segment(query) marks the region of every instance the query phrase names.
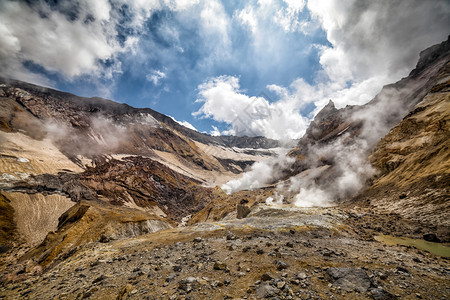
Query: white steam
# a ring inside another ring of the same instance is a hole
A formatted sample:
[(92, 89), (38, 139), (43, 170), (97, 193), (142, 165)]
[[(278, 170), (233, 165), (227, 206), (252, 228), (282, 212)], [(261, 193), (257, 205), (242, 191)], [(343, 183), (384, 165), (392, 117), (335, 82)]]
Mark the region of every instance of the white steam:
[(88, 156), (103, 154), (108, 151), (112, 151), (125, 144), (128, 140), (128, 136), (126, 128), (105, 117), (98, 116), (90, 118), (89, 125), (86, 131), (82, 130), (82, 131), (75, 129), (68, 124), (60, 121), (50, 121), (44, 122), (44, 130), (48, 138), (61, 149), (67, 153), (76, 153)]
[(227, 194), (243, 190), (250, 190), (262, 187), (275, 181), (278, 180), (285, 170), (289, 168), (291, 164), (295, 161), (295, 159), (286, 155), (286, 150), (275, 159), (271, 160), (256, 162), (252, 165), (250, 171), (244, 173), (242, 177), (237, 179), (232, 180), (223, 185), (222, 184), (222, 189), (229, 193)]
[(294, 201), (294, 205), (301, 207), (308, 207), (327, 206), (331, 206), (332, 200), (329, 194), (319, 188), (315, 187), (309, 188), (301, 188), (299, 193), (295, 196)]
[[(324, 206), (331, 206), (339, 200), (353, 197), (366, 185), (367, 181), (375, 175), (376, 171), (367, 159), (370, 152), (376, 145), (382, 137), (386, 135), (392, 126), (399, 123), (404, 116), (424, 95), (424, 86), (437, 70), (439, 63), (418, 79), (414, 79), (402, 82), (403, 88), (399, 89), (394, 86), (386, 87), (367, 105), (352, 109), (353, 113), (347, 116), (345, 121), (351, 122), (352, 130), (346, 131), (349, 127), (334, 136), (334, 140), (308, 145), (306, 149), (301, 149), (306, 158), (297, 162), (301, 164), (304, 171), (278, 184), (274, 195), (266, 199), (266, 204), (275, 205), (287, 202), (301, 207)], [(285, 174), (285, 170), (293, 166), (294, 158), (281, 155), (276, 160), (256, 163), (249, 172), (244, 174), (240, 179), (233, 180), (222, 186), (228, 192), (257, 188), (281, 180)], [(330, 133), (335, 128), (330, 128)]]
[[(312, 146), (309, 150), (309, 163), (312, 168), (305, 171), (294, 177), (291, 177), (287, 186), (282, 184), (278, 185), (277, 189), (279, 193), (287, 191), (290, 195), (295, 194), (292, 201), (295, 205), (304, 207), (319, 206), (331, 206), (337, 200), (352, 197), (364, 187), (367, 180), (375, 174), (375, 170), (366, 159), (370, 149), (367, 142), (362, 139), (352, 140), (349, 144), (349, 136), (345, 133), (336, 141), (323, 147)], [(330, 161), (330, 165), (321, 165), (320, 161)]]

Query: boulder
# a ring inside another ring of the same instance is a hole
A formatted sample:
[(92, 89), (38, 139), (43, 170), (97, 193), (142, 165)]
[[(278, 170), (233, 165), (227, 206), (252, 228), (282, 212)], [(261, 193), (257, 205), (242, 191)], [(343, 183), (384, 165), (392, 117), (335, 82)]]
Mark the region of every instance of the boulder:
[(342, 289), (359, 291), (360, 293), (364, 293), (368, 290), (371, 285), (370, 279), (369, 278), (365, 271), (359, 268), (329, 268), (327, 271), (331, 279), (330, 281), (335, 285), (342, 288)]

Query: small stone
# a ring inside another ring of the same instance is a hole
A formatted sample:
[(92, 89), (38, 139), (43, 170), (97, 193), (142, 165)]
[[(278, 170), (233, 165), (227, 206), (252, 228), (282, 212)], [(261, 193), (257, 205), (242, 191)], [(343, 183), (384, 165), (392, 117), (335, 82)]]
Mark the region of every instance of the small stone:
[(304, 280), (308, 277), (307, 276), (304, 272), (301, 272), (297, 274), (297, 278), (300, 280)]
[(214, 288), (223, 286), (223, 283), (219, 281), (215, 280), (215, 281), (211, 283), (211, 287)]
[(381, 287), (377, 287), (370, 290), (371, 295), (374, 300), (390, 300), (397, 299), (396, 297), (385, 290)]
[(290, 281), (291, 283), (295, 285), (299, 285), (300, 283), (301, 282), (297, 279), (294, 279)]
[(264, 284), (259, 286), (256, 288), (256, 297), (259, 298), (269, 298), (274, 296), (275, 294), (276, 296), (277, 289), (268, 284)]
[(270, 275), (272, 274), (266, 273), (265, 273), (261, 275), (261, 280), (264, 281), (269, 281), (273, 279), (274, 278)]
[(188, 277), (179, 282), (179, 289), (180, 289), (188, 293), (195, 289), (196, 288), (197, 278), (193, 277)]
[(232, 233), (228, 233), (226, 237), (227, 240), (235, 240), (238, 238)]
[(282, 289), (285, 287), (286, 283), (283, 281), (281, 281), (277, 283), (277, 287), (278, 289)]
[(219, 262), (217, 260), (214, 264), (213, 269), (216, 270), (225, 270), (227, 269), (227, 265), (223, 262)]
[(286, 245), (287, 247), (292, 248), (294, 247), (294, 244), (291, 242), (287, 242)]
[(290, 266), (286, 263), (281, 261), (275, 260), (274, 263), (277, 268), (277, 270), (281, 271), (282, 270), (286, 269)]
[(366, 292), (369, 288), (371, 286), (371, 282), (368, 276), (364, 270), (359, 268), (328, 268), (327, 271), (331, 278), (331, 280), (334, 286), (339, 287), (346, 290), (356, 290), (362, 293)]
[(423, 234), (423, 239), (426, 241), (433, 242), (437, 242), (437, 243), (441, 242), (439, 238), (436, 236), (437, 235), (433, 233)]
[(176, 276), (176, 274), (170, 274), (172, 275), (168, 275), (165, 279), (166, 282), (171, 282)]
[(260, 255), (264, 254), (264, 250), (260, 249), (257, 249), (256, 252), (256, 254)]
[(175, 265), (172, 267), (173, 271), (177, 272), (181, 272), (182, 271), (182, 267), (179, 265)]
[(409, 274), (409, 272), (406, 268), (399, 266), (396, 268), (397, 272), (401, 272), (404, 273)]
[(195, 237), (197, 238), (194, 238), (193, 242), (195, 243), (199, 243), (203, 241), (203, 239), (199, 237)]
[(237, 219), (242, 219), (247, 217), (251, 211), (249, 207), (245, 205), (241, 204), (238, 204), (237, 207)]
[(237, 271), (241, 271), (243, 268), (243, 266), (241, 262), (238, 262), (237, 265)]
[(107, 277), (104, 275), (102, 275), (98, 277), (92, 281), (92, 284), (95, 284), (100, 282), (106, 279)]
[(107, 243), (111, 241), (111, 239), (107, 236), (104, 234), (102, 234), (99, 240), (100, 243)]

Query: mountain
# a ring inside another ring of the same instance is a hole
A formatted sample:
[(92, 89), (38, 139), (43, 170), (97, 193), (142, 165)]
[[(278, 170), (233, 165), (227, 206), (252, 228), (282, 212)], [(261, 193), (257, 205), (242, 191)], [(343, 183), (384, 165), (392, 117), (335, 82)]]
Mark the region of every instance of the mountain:
[[(282, 149), (280, 142), (262, 137), (210, 136), (184, 127), (169, 117), (147, 108), (137, 108), (101, 98), (86, 98), (6, 78), (0, 80), (0, 283), (0, 297), (10, 299), (128, 299), (199, 299), (208, 298), (349, 299), (448, 298), (450, 224), (449, 187), (450, 40), (422, 51), (416, 67), (408, 76), (393, 84), (384, 87), (374, 99), (365, 105), (336, 108), (332, 99), (316, 116), (294, 149)], [(227, 194), (219, 186), (231, 180), (244, 181), (245, 176), (271, 177), (264, 184)], [(255, 161), (265, 168), (254, 170)], [(305, 207), (305, 203), (314, 203), (315, 207)]]
[[(95, 98), (84, 98), (54, 90), (3, 78), (0, 88), (0, 94), (3, 108), (0, 116), (2, 147), (1, 159), (2, 185), (9, 192), (23, 192), (25, 199), (29, 193), (60, 193), (76, 202), (83, 200), (97, 200), (122, 206), (130, 206), (147, 210), (156, 209), (158, 213), (176, 221), (199, 210), (208, 203), (211, 186), (223, 183), (243, 172), (253, 162), (276, 156), (279, 145), (277, 141), (259, 137), (214, 137), (185, 128), (168, 117), (149, 109), (139, 109), (105, 99)], [(52, 218), (56, 218), (64, 211), (59, 211)]]

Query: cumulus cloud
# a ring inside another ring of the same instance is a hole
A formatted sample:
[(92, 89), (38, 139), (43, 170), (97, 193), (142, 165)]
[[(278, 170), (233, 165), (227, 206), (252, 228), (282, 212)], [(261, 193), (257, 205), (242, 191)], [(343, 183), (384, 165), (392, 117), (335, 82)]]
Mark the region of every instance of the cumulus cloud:
[(200, 12), (200, 18), (202, 26), (200, 28), (200, 33), (204, 39), (210, 41), (208, 45), (215, 56), (215, 59), (222, 59), (217, 54), (225, 55), (230, 52), (231, 43), (229, 35), (230, 25), (230, 21), (221, 2), (214, 0), (209, 1), (205, 1)]
[(263, 96), (254, 96), (250, 97), (244, 94), (240, 89), (239, 78), (232, 76), (219, 76), (204, 83), (199, 86), (199, 99), (196, 101), (202, 103), (202, 107), (193, 115), (211, 118), (219, 122), (224, 122), (230, 124), (232, 128), (222, 133), (231, 135), (264, 136), (272, 138), (285, 139), (291, 139), (303, 134), (308, 122), (306, 118), (302, 116), (299, 111), (302, 105), (294, 101), (280, 101), (272, 103)]
[(82, 75), (111, 79), (115, 72), (121, 72), (120, 62), (116, 57), (121, 53), (134, 51), (145, 22), (149, 17), (152, 11), (163, 8), (182, 11), (198, 3), (198, 1), (181, 0), (177, 1), (154, 1), (150, 0), (136, 1), (115, 0), (111, 1), (103, 0), (93, 1), (83, 0), (63, 1), (51, 4), (41, 1), (36, 2), (0, 1), (0, 75), (48, 85), (51, 81), (41, 72), (35, 72), (25, 66), (31, 64), (44, 68), (48, 73), (61, 74), (67, 78), (72, 79)]
[[(272, 33), (274, 29), (264, 30), (275, 23), (290, 31), (295, 22), (302, 22), (299, 18), (301, 12), (307, 10), (313, 19), (306, 22), (313, 28), (316, 21), (325, 31), (330, 45), (313, 45), (319, 53), (319, 61), (321, 68), (315, 75), (314, 82), (307, 82), (302, 78), (293, 78), (289, 86), (271, 84), (266, 87), (278, 94), (278, 100), (270, 103), (259, 97), (249, 96), (240, 90), (238, 78), (229, 76), (220, 76), (205, 82), (199, 86), (199, 101), (204, 104), (195, 114), (231, 124), (232, 129), (227, 133), (245, 135), (263, 135), (273, 138), (300, 138), (310, 121), (332, 98), (338, 108), (348, 105), (360, 105), (368, 102), (380, 91), (383, 85), (396, 81), (407, 74), (415, 65), (420, 51), (446, 38), (450, 27), (450, 4), (446, 1), (368, 1), (327, 1), (309, 0), (306, 5), (303, 1), (288, 1), (283, 5), (278, 1), (251, 2), (234, 14), (234, 19), (247, 26), (252, 34), (254, 48), (261, 50), (255, 52), (257, 57), (276, 52), (267, 39), (267, 32)], [(306, 119), (300, 115), (300, 110), (309, 104), (317, 107)], [(257, 110), (263, 107), (267, 114), (252, 114), (245, 111), (246, 107), (253, 107)], [(269, 59), (277, 60), (276, 54)]]
[(340, 1), (334, 0), (326, 1), (310, 0), (307, 4), (308, 9), (313, 17), (320, 21), (321, 25), (326, 32), (328, 41), (333, 45), (331, 47), (321, 46), (320, 63), (323, 69), (317, 78), (318, 82), (325, 82), (326, 95), (316, 101), (316, 105), (320, 110), (328, 101), (331, 97), (338, 107), (342, 107), (348, 104), (364, 104), (373, 98), (383, 85), (393, 82), (408, 74), (417, 62), (419, 52), (424, 49), (445, 39), (448, 35), (450, 6), (449, 1), (391, 1), (387, 0), (377, 1)]
[[(3, 75), (20, 78), (29, 77), (30, 71), (24, 68), (23, 63), (30, 62), (41, 66), (50, 72), (61, 72), (70, 78), (88, 72), (100, 72), (98, 61), (108, 59), (122, 48), (115, 40), (109, 38), (115, 33), (106, 25), (110, 18), (109, 14), (110, 8), (107, 1), (99, 1), (89, 6), (84, 6), (87, 10), (80, 13), (79, 19), (73, 20), (63, 13), (53, 9), (42, 1), (32, 5), (16, 1), (2, 1), (0, 12), (0, 27), (2, 31), (0, 35), (2, 70)], [(88, 14), (96, 21), (87, 22)]]
[(383, 74), (391, 74), (396, 77), (407, 74), (417, 61), (418, 53), (425, 48), (446, 38), (450, 24), (448, 16), (450, 9), (449, 1), (391, 1), (387, 0), (377, 1), (348, 1), (344, 2), (335, 0), (323, 2), (325, 1), (310, 0), (307, 5), (313, 16), (319, 19), (327, 34), (327, 38), (334, 47), (324, 48), (321, 58), (321, 63), (330, 78), (334, 81), (344, 81), (356, 79), (364, 79)]

